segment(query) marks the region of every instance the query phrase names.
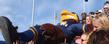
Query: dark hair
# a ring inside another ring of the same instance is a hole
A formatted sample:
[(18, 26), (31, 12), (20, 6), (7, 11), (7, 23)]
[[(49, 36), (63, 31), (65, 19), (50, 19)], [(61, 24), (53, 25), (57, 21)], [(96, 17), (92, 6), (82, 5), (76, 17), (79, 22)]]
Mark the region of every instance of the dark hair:
[(109, 4), (109, 1), (106, 1), (104, 4), (104, 5)]
[(60, 27), (59, 29), (59, 27), (49, 23), (45, 23), (47, 24), (42, 24), (40, 28), (42, 31), (43, 29), (42, 35), (42, 37), (43, 35), (42, 40), (40, 44), (42, 43), (43, 44), (58, 44), (62, 42), (64, 42), (65, 36), (61, 29)]
[(92, 33), (89, 37), (87, 44), (109, 44), (109, 30), (106, 30), (102, 28), (103, 29)]
[(82, 14), (81, 12), (82, 19), (86, 19), (87, 13), (83, 12)]
[(82, 14), (81, 12), (82, 19), (82, 23), (85, 23), (86, 21), (85, 22), (87, 14), (88, 13), (83, 12)]
[(75, 12), (71, 12), (73, 14), (77, 14)]
[(89, 14), (94, 15), (96, 13), (92, 12), (89, 12)]

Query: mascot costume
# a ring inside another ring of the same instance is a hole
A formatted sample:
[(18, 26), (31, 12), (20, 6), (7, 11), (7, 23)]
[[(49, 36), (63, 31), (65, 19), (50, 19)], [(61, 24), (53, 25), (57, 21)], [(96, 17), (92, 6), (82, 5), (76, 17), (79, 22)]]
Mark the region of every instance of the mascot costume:
[(36, 25), (32, 27), (30, 27), (30, 29), (24, 32), (20, 33), (17, 32), (17, 27), (13, 26), (12, 22), (6, 17), (2, 16), (0, 18), (0, 28), (2, 32), (3, 36), (4, 37), (7, 44), (14, 44), (12, 43), (19, 44), (25, 44), (29, 42), (32, 42), (29, 44), (72, 44), (72, 40), (74, 44), (74, 37), (76, 36), (80, 36), (83, 32), (82, 28), (82, 24), (80, 22), (78, 15), (76, 13), (67, 11), (68, 10), (64, 10), (61, 12), (61, 16), (60, 23), (56, 24), (58, 25), (52, 25), (54, 24), (47, 23), (40, 25)]

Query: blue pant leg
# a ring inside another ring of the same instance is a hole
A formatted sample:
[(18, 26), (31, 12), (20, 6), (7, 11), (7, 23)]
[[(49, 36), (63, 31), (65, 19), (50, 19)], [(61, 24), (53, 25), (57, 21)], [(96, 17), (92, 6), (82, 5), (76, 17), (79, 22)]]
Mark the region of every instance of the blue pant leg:
[(26, 41), (27, 42), (33, 39), (34, 35), (34, 34), (31, 30), (27, 30), (27, 31), (20, 33), (19, 32), (19, 37), (20, 41)]
[(6, 42), (4, 41), (0, 41), (0, 44), (6, 44)]
[[(20, 33), (18, 33), (20, 41), (24, 43), (25, 42), (31, 41), (32, 40), (34, 36), (34, 32), (31, 30), (27, 30), (27, 31)], [(34, 31), (35, 29), (38, 33), (38, 39), (37, 40), (40, 38), (41, 34), (40, 35), (41, 31), (39, 28), (41, 27), (39, 25), (35, 25), (34, 28), (35, 28)]]

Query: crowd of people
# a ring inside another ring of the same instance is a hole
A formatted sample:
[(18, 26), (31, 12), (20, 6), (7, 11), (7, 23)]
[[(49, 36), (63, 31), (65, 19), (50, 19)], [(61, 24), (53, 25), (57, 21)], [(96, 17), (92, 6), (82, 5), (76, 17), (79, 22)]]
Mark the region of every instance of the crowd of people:
[(106, 1), (102, 9), (100, 10), (95, 11), (97, 12), (91, 12), (88, 14), (84, 12), (81, 14), (82, 18), (82, 20), (79, 19), (78, 15), (74, 12), (70, 12), (66, 10), (62, 11), (61, 16), (61, 22), (56, 25), (50, 24), (52, 23), (47, 23), (40, 25), (36, 25), (32, 27), (30, 27), (30, 29), (24, 32), (19, 33), (18, 31), (17, 33), (17, 27), (13, 26), (12, 22), (6, 17), (2, 16), (0, 16), (0, 28), (5, 39), (5, 42), (8, 44), (109, 44), (109, 2), (107, 1)]
[[(86, 19), (86, 24), (90, 24), (89, 23), (93, 25), (87, 26), (91, 28), (87, 29), (89, 30), (92, 29), (90, 30), (92, 31), (88, 32), (83, 33), (80, 37), (76, 37), (78, 38), (74, 41), (78, 44), (109, 44), (108, 41), (109, 43), (109, 15), (108, 17), (109, 13), (109, 4), (108, 6), (109, 2), (106, 2), (104, 5), (103, 9), (101, 10), (96, 11), (98, 12), (90, 12), (88, 16), (87, 15), (85, 21)], [(85, 12), (84, 14), (86, 14)], [(89, 26), (93, 26), (91, 27)], [(83, 20), (84, 20), (84, 19), (83, 18)]]

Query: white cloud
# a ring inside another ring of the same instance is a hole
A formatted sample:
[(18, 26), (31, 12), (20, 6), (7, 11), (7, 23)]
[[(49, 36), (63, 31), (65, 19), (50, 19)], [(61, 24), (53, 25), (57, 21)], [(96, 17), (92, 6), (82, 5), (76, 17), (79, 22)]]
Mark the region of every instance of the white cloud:
[(11, 8), (7, 6), (3, 6), (1, 7), (0, 8), (0, 15), (4, 15), (9, 14), (9, 13), (11, 10)]
[(11, 7), (9, 5), (8, 6), (9, 2), (5, 0), (0, 0), (0, 16), (7, 15), (9, 16), (9, 12), (11, 11)]

